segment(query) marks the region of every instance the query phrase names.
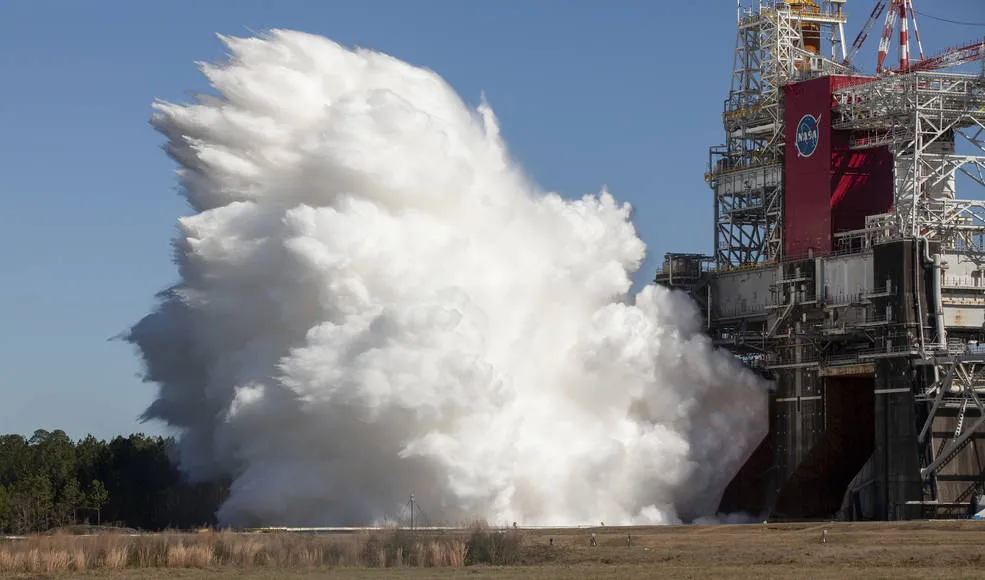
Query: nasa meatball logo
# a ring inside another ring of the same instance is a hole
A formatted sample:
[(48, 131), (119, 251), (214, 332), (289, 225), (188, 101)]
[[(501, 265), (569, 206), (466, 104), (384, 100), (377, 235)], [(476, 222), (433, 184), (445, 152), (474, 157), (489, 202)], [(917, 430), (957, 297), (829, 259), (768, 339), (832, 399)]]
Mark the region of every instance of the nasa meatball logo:
[(797, 126), (796, 143), (797, 150), (800, 157), (811, 157), (815, 152), (819, 142), (819, 119), (812, 115), (808, 114), (802, 117)]

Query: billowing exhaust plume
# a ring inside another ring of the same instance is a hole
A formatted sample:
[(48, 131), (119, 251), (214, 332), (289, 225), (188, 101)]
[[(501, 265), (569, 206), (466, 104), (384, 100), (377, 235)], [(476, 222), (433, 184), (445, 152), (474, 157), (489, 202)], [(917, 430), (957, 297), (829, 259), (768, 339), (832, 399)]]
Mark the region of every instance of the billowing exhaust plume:
[(489, 105), (470, 110), (438, 75), (372, 51), (346, 49), (322, 37), (277, 29), (260, 38), (222, 38), (231, 54), (223, 63), (200, 65), (217, 94), (199, 96), (194, 104), (155, 103), (152, 125), (165, 135), (194, 215), (180, 219), (174, 246), (181, 282), (161, 295), (159, 308), (132, 328), (127, 337), (143, 352), (148, 380), (160, 384), (160, 395), (144, 415), (180, 429), (180, 465), (193, 479), (231, 477), (232, 491), (217, 516), (224, 525), (369, 524), (397, 514), (412, 492), (430, 520), (454, 523), (477, 517), (526, 524), (671, 522), (714, 513), (723, 489), (766, 431), (765, 384), (728, 355), (714, 350), (700, 329), (699, 312), (684, 295), (651, 285), (632, 297), (630, 275), (640, 267), (645, 249), (630, 220), (630, 208), (605, 192), (570, 201), (538, 190), (510, 160)]

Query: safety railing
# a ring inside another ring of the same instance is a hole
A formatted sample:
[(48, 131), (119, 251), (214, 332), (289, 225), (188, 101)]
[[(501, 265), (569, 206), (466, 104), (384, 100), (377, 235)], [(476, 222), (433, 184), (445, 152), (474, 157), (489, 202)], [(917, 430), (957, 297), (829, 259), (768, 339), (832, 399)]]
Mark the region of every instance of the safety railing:
[(712, 310), (713, 318), (719, 320), (737, 318), (743, 318), (763, 316), (768, 313), (767, 304), (763, 303), (755, 304), (751, 305), (747, 303), (728, 304), (716, 303)]
[(945, 276), (942, 281), (942, 287), (956, 289), (968, 289), (985, 290), (985, 279), (978, 276)]

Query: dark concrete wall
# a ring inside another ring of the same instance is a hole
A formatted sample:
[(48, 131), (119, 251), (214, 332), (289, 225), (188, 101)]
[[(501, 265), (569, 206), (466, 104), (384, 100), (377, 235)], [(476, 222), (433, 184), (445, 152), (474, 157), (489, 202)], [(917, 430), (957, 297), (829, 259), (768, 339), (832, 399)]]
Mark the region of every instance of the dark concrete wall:
[(917, 419), (913, 394), (909, 390), (913, 385), (912, 370), (907, 359), (888, 359), (878, 366), (876, 377), (876, 391), (901, 391), (875, 394), (875, 450), (873, 457), (875, 476), (875, 518), (891, 520), (918, 517), (920, 512), (910, 513), (905, 505), (907, 501), (918, 501), (923, 499), (922, 483), (919, 472), (920, 468), (916, 425)]
[(824, 412), (821, 382), (815, 369), (791, 369), (778, 373), (777, 386), (774, 402), (772, 423), (774, 427), (774, 442), (773, 451), (775, 475), (778, 489), (792, 474), (810, 451), (824, 430)]
[(760, 517), (767, 514), (775, 496), (772, 478), (773, 470), (773, 433), (772, 428), (730, 483), (723, 494), (718, 510), (719, 513), (746, 513), (752, 516)]
[[(919, 474), (920, 456), (917, 440), (918, 419), (913, 392), (919, 377), (906, 357), (880, 360), (876, 369), (875, 429), (875, 451), (873, 455), (875, 515), (877, 519), (895, 519), (920, 517), (920, 508), (906, 507), (906, 501), (918, 501), (923, 499), (923, 485)], [(906, 324), (905, 328), (915, 335), (919, 333), (918, 325), (925, 324), (927, 318), (925, 276), (915, 252), (916, 246), (909, 240), (875, 247), (874, 273), (879, 285), (887, 278), (891, 279), (894, 287), (900, 290), (892, 301), (894, 319)], [(921, 302), (918, 316), (917, 300)]]
[[(890, 301), (894, 307), (894, 319), (902, 323), (912, 325), (919, 322), (917, 318), (916, 299), (919, 295), (923, 299), (921, 304), (925, 305), (925, 298), (922, 293), (924, 277), (922, 270), (915, 272), (914, 268), (919, 267), (915, 262), (915, 244), (910, 241), (902, 241), (889, 244), (879, 245), (874, 248), (874, 264), (873, 273), (875, 286), (880, 287), (884, 285), (887, 279), (892, 281), (893, 287), (901, 290)], [(922, 311), (925, 319), (927, 312), (925, 306)]]
[(773, 519), (832, 518), (840, 507), (848, 485), (872, 454), (874, 446), (874, 435), (872, 427), (873, 405), (873, 380), (869, 377), (828, 377), (824, 385), (824, 431), (781, 488), (773, 509)]

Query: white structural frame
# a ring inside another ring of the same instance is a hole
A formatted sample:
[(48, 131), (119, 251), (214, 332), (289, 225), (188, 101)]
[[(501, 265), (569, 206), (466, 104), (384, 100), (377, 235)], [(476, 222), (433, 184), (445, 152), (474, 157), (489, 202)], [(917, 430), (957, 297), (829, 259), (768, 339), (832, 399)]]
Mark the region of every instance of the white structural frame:
[[(785, 142), (782, 95), (784, 85), (824, 74), (848, 74), (850, 69), (836, 60), (845, 58), (844, 24), (846, 20), (839, 1), (824, 1), (816, 8), (789, 5), (782, 2), (760, 3), (746, 9), (739, 7), (731, 89), (723, 115), (726, 144), (711, 148), (706, 179), (714, 193), (715, 221), (715, 262), (718, 269), (781, 261), (783, 244), (783, 165)], [(831, 48), (831, 59), (805, 49), (803, 26), (815, 27)]]
[[(894, 199), (892, 212), (867, 218), (866, 230), (847, 234), (864, 237), (866, 246), (901, 239), (914, 240), (918, 264), (921, 244), (936, 243), (934, 277), (943, 278), (937, 266), (942, 254), (960, 254), (985, 266), (985, 182), (985, 70), (981, 76), (931, 72), (916, 72), (863, 81), (835, 92), (834, 128), (853, 130), (852, 149), (888, 147), (893, 157)], [(914, 385), (916, 401), (930, 405), (917, 441), (926, 449), (920, 474), (935, 497), (939, 472), (949, 464), (985, 425), (985, 353), (960, 341), (949, 341), (942, 322), (933, 337), (924, 332), (925, 321), (921, 320), (917, 349), (918, 365), (929, 365), (935, 381)], [(954, 432), (935, 447), (931, 434), (934, 419), (946, 408), (956, 415)], [(981, 288), (964, 288), (962, 299), (977, 304), (985, 299)], [(957, 498), (957, 502), (967, 501), (971, 495), (983, 493), (982, 482), (971, 483)], [(958, 175), (964, 175), (974, 192), (961, 192), (976, 199), (957, 199)], [(935, 283), (933, 300), (940, 302), (948, 290)], [(970, 154), (957, 154), (958, 147), (970, 150)]]
[[(980, 194), (970, 196), (985, 199), (985, 77), (933, 72), (917, 72), (858, 83), (835, 91), (834, 98), (836, 102), (834, 128), (853, 130), (852, 149), (888, 147), (893, 155), (894, 179), (894, 201), (892, 214), (870, 217), (870, 222), (881, 222), (872, 232), (882, 231), (887, 218), (893, 222), (893, 234), (888, 238), (915, 239), (920, 238), (941, 242), (945, 249), (985, 251), (985, 203), (973, 199), (957, 200), (956, 184), (958, 175), (964, 175)], [(972, 154), (959, 154), (955, 151), (963, 143)]]

